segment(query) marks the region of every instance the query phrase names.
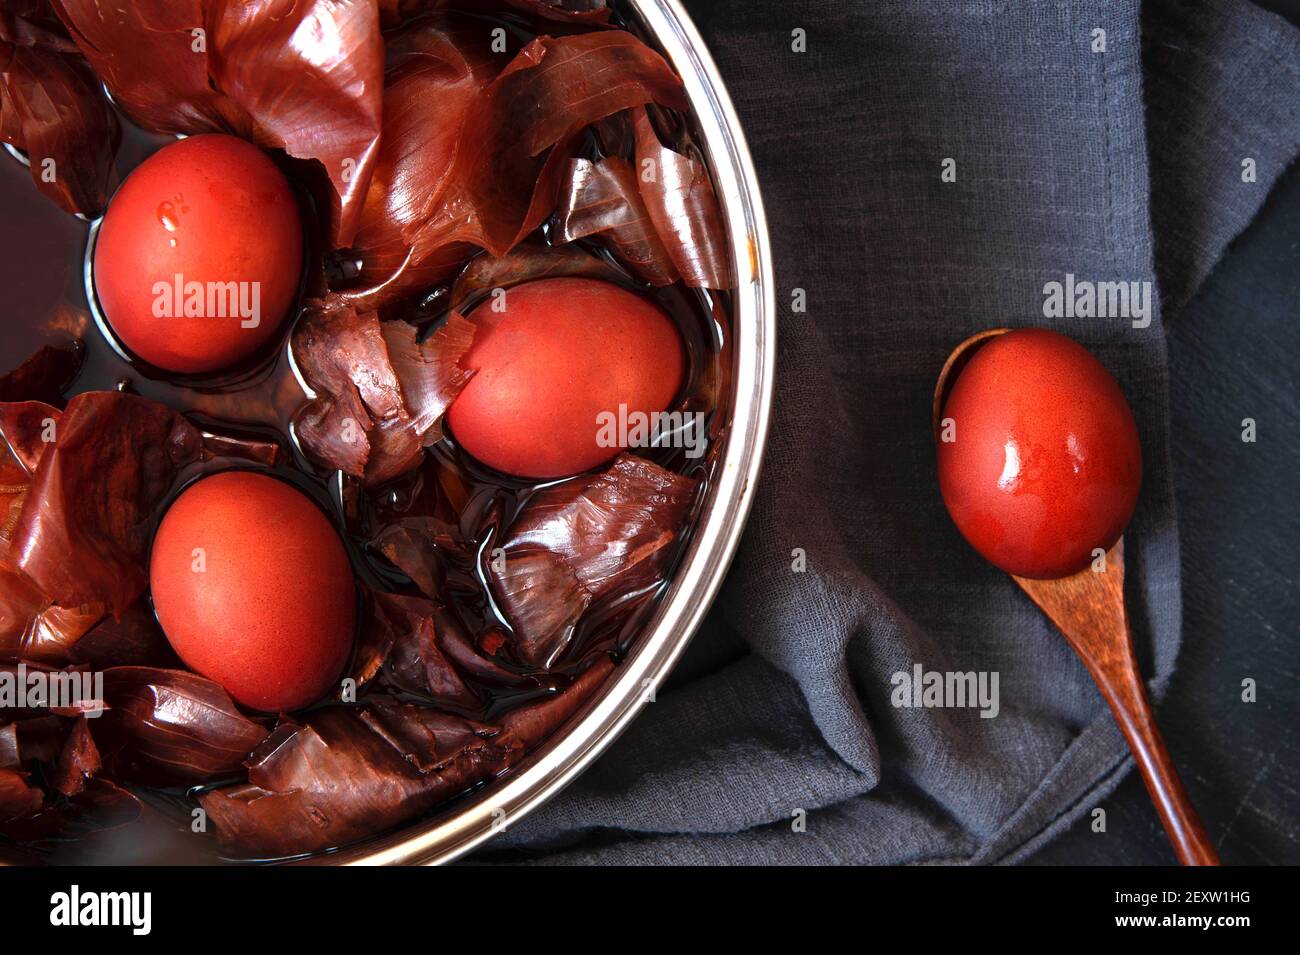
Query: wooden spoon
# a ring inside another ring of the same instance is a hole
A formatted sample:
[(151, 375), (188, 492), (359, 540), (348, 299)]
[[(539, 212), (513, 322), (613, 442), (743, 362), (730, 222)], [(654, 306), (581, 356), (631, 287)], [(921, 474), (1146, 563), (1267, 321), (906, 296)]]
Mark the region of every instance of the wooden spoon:
[[(1180, 862), (1185, 865), (1219, 865), (1219, 858), (1178, 776), (1156, 722), (1137, 663), (1124, 601), (1123, 538), (1107, 552), (1103, 572), (1085, 569), (1069, 577), (1051, 580), (1031, 579), (1010, 575), (1060, 630), (1088, 670), (1110, 708), (1129, 745), (1157, 811)], [(946, 361), (936, 387), (933, 405), (933, 428), (938, 441), (943, 407), (952, 383), (978, 347), (1009, 329), (1001, 328), (978, 333), (957, 346)]]

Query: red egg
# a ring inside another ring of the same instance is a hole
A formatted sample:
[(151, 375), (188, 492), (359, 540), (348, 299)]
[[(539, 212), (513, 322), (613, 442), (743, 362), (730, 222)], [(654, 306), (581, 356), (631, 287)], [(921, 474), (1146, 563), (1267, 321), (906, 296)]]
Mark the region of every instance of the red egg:
[(186, 489), (165, 513), (152, 545), (150, 576), (153, 602), (159, 621), (171, 645), (188, 667), (222, 685), (238, 702), (262, 711), (287, 711), (305, 706), (329, 692), (349, 657), (354, 631), (355, 589), (352, 570), (342, 542), (327, 518), (307, 496), (277, 478), (250, 472), (225, 472), (204, 478)]
[(499, 299), (489, 299), (468, 316), (481, 327), (466, 363), (476, 373), (448, 411), (450, 432), (467, 453), (499, 471), (526, 478), (545, 479), (572, 475), (605, 464), (623, 448), (609, 438), (632, 435), (637, 417), (667, 410), (681, 387), (685, 366), (684, 344), (674, 322), (654, 304), (635, 294), (608, 283), (586, 279), (558, 278), (534, 281), (511, 288)]
[(283, 174), (256, 146), (230, 135), (197, 135), (165, 146), (134, 170), (114, 196), (100, 226), (93, 259), (94, 284), (101, 309), (119, 340), (136, 356), (161, 369), (188, 374), (212, 372), (230, 366), (252, 355), (277, 333), (296, 296), (302, 264), (302, 222), (295, 194)]
[(1142, 462), (1137, 429), (1129, 406), (1114, 377), (1084, 348), (1061, 333), (1028, 328), (995, 336), (978, 348), (954, 381), (943, 411), (955, 439), (938, 443), (938, 466), (941, 494), (958, 529), (986, 559), (1009, 573), (1030, 578), (1059, 578), (1080, 571), (1092, 561), (1094, 548), (1109, 549), (1122, 534), (1133, 513), (1140, 487)]

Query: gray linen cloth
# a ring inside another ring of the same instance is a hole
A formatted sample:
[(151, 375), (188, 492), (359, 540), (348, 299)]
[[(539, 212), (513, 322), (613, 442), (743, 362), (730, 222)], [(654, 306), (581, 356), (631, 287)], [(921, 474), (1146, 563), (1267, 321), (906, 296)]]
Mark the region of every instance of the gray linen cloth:
[[(1168, 452), (1168, 382), (1163, 324), (1194, 291), (1300, 149), (1300, 38), (1284, 21), (1242, 0), (888, 2), (703, 0), (689, 4), (736, 101), (762, 180), (776, 255), (780, 336), (775, 422), (754, 511), (720, 603), (667, 687), (608, 753), (561, 796), (491, 841), (477, 860), (565, 863), (890, 863), (1018, 861), (1098, 803), (1131, 767), (1123, 741), (1087, 674), (1061, 638), (1007, 576), (981, 560), (954, 530), (938, 495), (929, 425), (933, 381), (951, 347), (976, 330), (999, 325), (1056, 327), (1088, 345), (1117, 376), (1136, 413), (1145, 453), (1144, 491), (1126, 542), (1128, 605), (1142, 665), (1158, 697), (1176, 664), (1181, 634), (1179, 548)], [(987, 720), (974, 709), (910, 709), (891, 706), (891, 675), (920, 663), (926, 670), (998, 672), (1001, 711)], [(1151, 282), (1157, 289), (1148, 328), (1121, 317), (1044, 319), (1044, 283), (1076, 279)], [(806, 290), (807, 312), (790, 309), (794, 289)], [(793, 30), (806, 30), (806, 53), (792, 50)], [(955, 160), (956, 181), (941, 181), (943, 160)], [(1241, 181), (1244, 158), (1254, 159), (1255, 182)], [(796, 548), (806, 555), (806, 572), (794, 570)]]

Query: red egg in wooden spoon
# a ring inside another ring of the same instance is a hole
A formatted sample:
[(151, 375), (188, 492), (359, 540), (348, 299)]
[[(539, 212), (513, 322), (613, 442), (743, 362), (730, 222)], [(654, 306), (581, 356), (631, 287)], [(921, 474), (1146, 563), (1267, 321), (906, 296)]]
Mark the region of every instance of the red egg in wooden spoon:
[(1218, 865), (1218, 856), (1179, 779), (1154, 717), (1135, 657), (1123, 596), (1123, 530), (1133, 512), (1140, 483), (1141, 457), (1133, 416), (1114, 378), (1088, 351), (1064, 336), (1049, 331), (993, 329), (968, 338), (951, 353), (936, 384), (933, 415), (941, 491), (955, 523), (970, 543), (994, 564), (1006, 570), (1063, 633), (1096, 682), (1126, 738), (1179, 860), (1185, 864)]
[(986, 559), (1012, 574), (1035, 578), (1059, 578), (1080, 570), (1116, 543), (1132, 515), (1140, 489), (1142, 459), (1135, 421), (1117, 382), (1097, 359), (1067, 336), (1041, 329), (1021, 329), (987, 339), (971, 356), (951, 385), (942, 413), (938, 458), (940, 491), (958, 529)]

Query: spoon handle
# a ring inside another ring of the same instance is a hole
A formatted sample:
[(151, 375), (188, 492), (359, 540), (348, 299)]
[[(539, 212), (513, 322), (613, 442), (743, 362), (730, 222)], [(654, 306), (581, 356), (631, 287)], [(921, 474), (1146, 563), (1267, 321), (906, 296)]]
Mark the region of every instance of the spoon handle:
[(1063, 580), (1036, 580), (1012, 576), (1065, 636), (1094, 679), (1126, 739), (1178, 859), (1183, 865), (1219, 865), (1219, 858), (1179, 778), (1154, 717), (1136, 659), (1123, 598), (1123, 543), (1121, 538), (1106, 556), (1106, 571), (1096, 573), (1090, 568)]

